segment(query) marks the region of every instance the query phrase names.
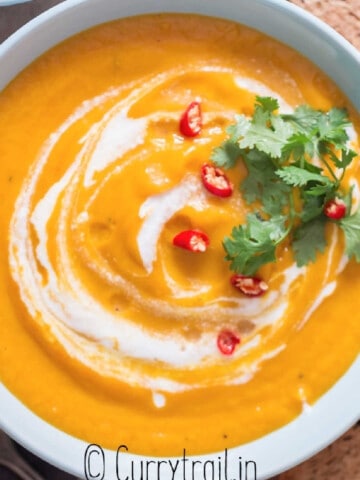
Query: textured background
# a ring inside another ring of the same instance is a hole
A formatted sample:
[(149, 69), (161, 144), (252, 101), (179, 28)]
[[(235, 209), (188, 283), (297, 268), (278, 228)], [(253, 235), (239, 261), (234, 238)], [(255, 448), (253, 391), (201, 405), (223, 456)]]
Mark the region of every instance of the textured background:
[(360, 0), (291, 0), (291, 2), (311, 12), (315, 15), (321, 18), (339, 32), (359, 49), (360, 49)]
[[(360, 480), (360, 422), (354, 427), (336, 442), (311, 459), (291, 470), (278, 476), (276, 480)], [(306, 9), (324, 20), (360, 49), (360, 0), (291, 0), (295, 4)], [(60, 2), (62, 0), (34, 0), (30, 3), (8, 7), (0, 7), (0, 42), (27, 21), (36, 15)], [(57, 470), (41, 461), (29, 453), (17, 446), (18, 451), (42, 476), (46, 480), (69, 480), (74, 478)], [(30, 479), (33, 477), (16, 477), (0, 467), (0, 480)], [(5, 452), (5, 440), (3, 435), (0, 431), (0, 461)], [(359, 388), (358, 384), (353, 388)]]

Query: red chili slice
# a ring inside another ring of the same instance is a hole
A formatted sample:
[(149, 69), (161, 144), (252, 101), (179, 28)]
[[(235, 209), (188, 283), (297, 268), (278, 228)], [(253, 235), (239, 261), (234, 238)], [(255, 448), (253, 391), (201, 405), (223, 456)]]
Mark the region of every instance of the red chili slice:
[(340, 199), (336, 197), (327, 202), (324, 207), (323, 211), (325, 215), (329, 218), (334, 220), (338, 220), (344, 217), (346, 213), (346, 206), (345, 202), (341, 199)]
[(202, 126), (202, 116), (200, 102), (198, 101), (192, 101), (188, 106), (182, 115), (180, 119), (179, 127), (181, 134), (187, 137), (193, 137), (199, 134), (201, 130)]
[(201, 175), (203, 184), (208, 191), (213, 194), (220, 197), (230, 197), (233, 191), (233, 186), (223, 171), (219, 168), (208, 164), (203, 164), (201, 171)]
[(208, 236), (204, 232), (197, 230), (188, 230), (178, 233), (173, 239), (173, 245), (189, 250), (193, 252), (197, 252), (201, 253), (205, 252), (210, 242)]
[(257, 277), (246, 276), (238, 274), (236, 274), (231, 277), (230, 281), (233, 286), (238, 289), (244, 294), (248, 296), (255, 297), (259, 296), (265, 293), (268, 289), (267, 283), (263, 280)]
[(232, 355), (236, 347), (240, 342), (240, 338), (233, 332), (229, 330), (222, 330), (218, 335), (217, 340), (217, 344), (218, 348), (222, 354), (227, 355)]

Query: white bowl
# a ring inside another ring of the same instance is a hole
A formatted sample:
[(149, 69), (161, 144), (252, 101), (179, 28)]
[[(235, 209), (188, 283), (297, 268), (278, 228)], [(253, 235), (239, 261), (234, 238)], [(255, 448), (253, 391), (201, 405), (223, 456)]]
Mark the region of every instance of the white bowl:
[(26, 3), (32, 0), (0, 0), (0, 7), (5, 6), (9, 6), (21, 3)]
[[(68, 0), (44, 13), (23, 27), (0, 46), (0, 90), (27, 65), (46, 50), (73, 34), (97, 24), (121, 17), (145, 13), (166, 12), (181, 12), (196, 13), (230, 19), (262, 31), (290, 45), (308, 57), (332, 78), (350, 99), (355, 107), (360, 111), (360, 90), (358, 84), (360, 76), (360, 55), (347, 41), (325, 24), (304, 11), (285, 1), (270, 0), (183, 0), (176, 2), (169, 0)], [(228, 451), (228, 479), (239, 479), (239, 461), (254, 460), (257, 465), (257, 480), (266, 479), (301, 462), (332, 442), (360, 418), (360, 358), (358, 357), (346, 374), (317, 402), (313, 408), (282, 428), (251, 443)], [(0, 384), (0, 425), (9, 435), (39, 456), (58, 467), (84, 479), (84, 457), (88, 444), (70, 436), (48, 424), (35, 415), (13, 396), (4, 386)], [(106, 475), (100, 476), (103, 460), (100, 450), (88, 456), (93, 471), (86, 478), (104, 478), (110, 480), (118, 478), (116, 474), (117, 454), (112, 451), (105, 451)], [(129, 474), (130, 461), (140, 462), (141, 457), (120, 453), (119, 474), (122, 478)], [(224, 460), (224, 451), (195, 458), (216, 461), (219, 455)], [(169, 480), (172, 476), (170, 470), (168, 475), (164, 472), (159, 480)], [(200, 470), (194, 475), (197, 480), (204, 477)], [(192, 479), (190, 470), (187, 477)]]

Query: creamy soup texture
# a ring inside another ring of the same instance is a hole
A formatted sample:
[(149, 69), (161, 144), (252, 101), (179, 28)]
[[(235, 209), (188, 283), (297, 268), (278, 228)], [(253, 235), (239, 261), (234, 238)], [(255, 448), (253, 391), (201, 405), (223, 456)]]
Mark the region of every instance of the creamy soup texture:
[[(269, 287), (265, 294), (254, 299), (241, 294), (229, 283), (229, 265), (224, 259), (222, 240), (246, 215), (250, 209), (237, 189), (227, 200), (210, 194), (202, 184), (199, 173), (202, 165), (208, 163), (212, 150), (226, 138), (225, 129), (238, 113), (251, 115), (256, 95), (277, 97), (283, 114), (306, 102), (315, 108), (347, 107), (355, 127), (350, 133), (353, 148), (357, 148), (358, 116), (342, 93), (322, 72), (296, 52), (258, 32), (227, 21), (196, 16), (164, 14), (125, 19), (97, 27), (64, 42), (35, 61), (0, 94), (0, 197), (1, 201), (0, 272), (1, 315), (0, 378), (7, 387), (37, 414), (66, 432), (113, 449), (125, 442), (133, 453), (177, 456), (185, 446), (193, 454), (215, 451), (255, 439), (285, 424), (305, 410), (344, 373), (359, 353), (360, 268), (345, 257), (342, 234), (330, 224), (327, 229), (328, 247), (313, 264), (297, 268), (289, 245), (280, 248), (277, 261), (262, 268), (261, 273)], [(205, 253), (195, 253), (173, 246), (174, 235), (188, 229), (199, 229), (208, 233), (211, 242)], [(179, 117), (194, 99), (200, 102), (204, 120), (201, 133), (192, 139), (179, 132)], [(242, 340), (231, 356), (222, 355), (217, 346), (217, 335), (226, 328), (237, 333)], [(354, 162), (345, 181), (354, 185), (355, 203), (358, 196), (358, 162)], [(243, 165), (228, 172), (235, 185), (247, 174)]]

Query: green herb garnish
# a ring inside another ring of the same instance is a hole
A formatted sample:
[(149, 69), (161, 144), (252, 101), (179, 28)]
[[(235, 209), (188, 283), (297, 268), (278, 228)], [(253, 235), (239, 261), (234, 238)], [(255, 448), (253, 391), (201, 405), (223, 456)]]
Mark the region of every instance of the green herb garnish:
[[(239, 186), (247, 203), (254, 206), (254, 211), (248, 215), (245, 224), (234, 227), (230, 235), (222, 241), (232, 271), (246, 275), (252, 275), (264, 264), (275, 261), (276, 247), (286, 240), (292, 245), (297, 266), (302, 266), (314, 261), (318, 252), (324, 252), (326, 245), (325, 226), (328, 221), (335, 222), (344, 233), (346, 254), (360, 262), (360, 212), (351, 213), (352, 189), (343, 187), (342, 182), (346, 169), (357, 154), (347, 146), (348, 140), (347, 127), (351, 126), (346, 109), (334, 108), (326, 112), (306, 106), (297, 107), (292, 114), (280, 114), (277, 100), (269, 97), (257, 97), (253, 117), (249, 119), (243, 115), (236, 115), (236, 123), (227, 128), (228, 138), (213, 151), (211, 159), (219, 167), (232, 168), (241, 160), (246, 164), (248, 174)], [(335, 213), (326, 210), (332, 201)], [(336, 211), (339, 203), (342, 212)]]

